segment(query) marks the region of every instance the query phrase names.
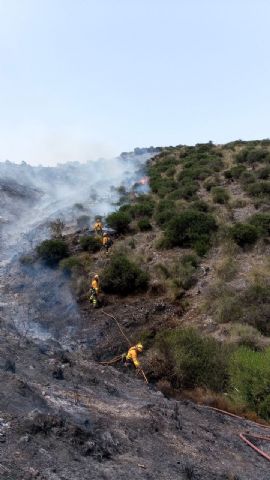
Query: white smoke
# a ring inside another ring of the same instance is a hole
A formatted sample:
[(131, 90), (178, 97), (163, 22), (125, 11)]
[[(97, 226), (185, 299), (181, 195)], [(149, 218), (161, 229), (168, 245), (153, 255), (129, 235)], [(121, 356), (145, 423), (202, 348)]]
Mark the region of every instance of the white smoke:
[(19, 253), (20, 248), (26, 249), (34, 246), (27, 244), (27, 238), (31, 237), (30, 233), (35, 230), (36, 234), (36, 241), (40, 241), (40, 236), (44, 235), (44, 230), (38, 228), (54, 218), (61, 217), (67, 223), (74, 222), (79, 213), (74, 210), (74, 204), (79, 203), (83, 204), (86, 213), (93, 219), (95, 215), (105, 216), (114, 209), (119, 196), (115, 187), (123, 186), (128, 189), (142, 176), (146, 161), (153, 155), (155, 150), (136, 149), (136, 153), (128, 153), (109, 160), (101, 159), (82, 164), (78, 162), (71, 162), (53, 167), (40, 166), (36, 167), (23, 163), (19, 165), (8, 161), (0, 163), (0, 200), (1, 212), (0, 216), (1, 236), (1, 252), (2, 256), (8, 252)]

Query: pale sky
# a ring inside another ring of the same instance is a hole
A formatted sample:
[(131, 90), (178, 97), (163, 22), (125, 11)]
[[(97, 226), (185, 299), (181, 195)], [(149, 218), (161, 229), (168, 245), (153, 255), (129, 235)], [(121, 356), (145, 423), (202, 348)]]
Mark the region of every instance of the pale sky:
[(84, 161), (101, 156), (109, 157), (135, 147), (186, 144), (211, 141), (221, 143), (236, 139), (270, 138), (270, 60), (270, 0), (0, 0), (0, 162), (6, 159), (17, 162), (26, 161), (33, 164), (52, 164), (72, 160)]

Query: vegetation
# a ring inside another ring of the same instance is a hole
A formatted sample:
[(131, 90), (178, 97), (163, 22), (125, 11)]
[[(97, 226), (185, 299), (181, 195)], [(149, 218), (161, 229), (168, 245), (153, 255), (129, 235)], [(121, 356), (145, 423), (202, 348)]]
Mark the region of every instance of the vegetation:
[(244, 247), (244, 246), (253, 244), (257, 241), (258, 237), (258, 230), (255, 225), (241, 223), (237, 223), (231, 228), (230, 232), (234, 240), (239, 246)]
[(117, 294), (120, 295), (127, 295), (130, 293), (141, 292), (146, 290), (148, 286), (149, 277), (147, 273), (140, 268), (135, 262), (129, 260), (125, 254), (117, 252), (112, 256), (108, 265), (102, 272), (102, 284), (104, 292)]
[(60, 260), (68, 256), (69, 253), (67, 244), (63, 240), (55, 239), (50, 240), (44, 240), (41, 244), (37, 246), (37, 254), (46, 264), (50, 266), (54, 266), (58, 264)]
[(80, 238), (80, 245), (83, 250), (86, 251), (93, 253), (94, 253), (100, 250), (102, 246), (100, 239), (96, 238), (92, 236), (86, 236)]
[(270, 420), (270, 386), (269, 382), (270, 374), (270, 347), (261, 352), (256, 352), (246, 347), (241, 347), (234, 352), (231, 358), (229, 367), (230, 385), (232, 396), (236, 403), (244, 403), (252, 410), (266, 420)]
[(143, 218), (139, 220), (137, 224), (140, 231), (148, 231), (152, 229), (152, 225), (151, 224), (147, 218)]
[(129, 226), (132, 219), (129, 213), (124, 211), (120, 211), (112, 213), (108, 216), (106, 220), (108, 225), (112, 228), (116, 230), (116, 232), (120, 234), (124, 234), (128, 232), (129, 230)]
[(167, 246), (172, 247), (178, 246), (187, 247), (193, 247), (199, 255), (205, 254), (210, 247), (211, 235), (217, 228), (216, 222), (213, 216), (202, 212), (190, 209), (188, 209), (174, 217), (169, 221), (165, 231), (165, 241)]
[(221, 187), (213, 187), (211, 190), (212, 195), (214, 203), (225, 204), (229, 202), (230, 196), (226, 189), (225, 189)]
[(61, 260), (59, 264), (60, 267), (64, 272), (65, 273), (70, 275), (73, 271), (77, 271), (81, 269), (82, 268), (82, 264), (80, 260), (77, 256), (72, 256)]
[(166, 330), (158, 334), (155, 340), (155, 346), (162, 356), (163, 374), (169, 378), (173, 386), (177, 388), (194, 388), (200, 386), (207, 387), (215, 391), (222, 391), (225, 389), (227, 382), (228, 361), (227, 348), (212, 338), (203, 337), (194, 329), (189, 328), (180, 330)]

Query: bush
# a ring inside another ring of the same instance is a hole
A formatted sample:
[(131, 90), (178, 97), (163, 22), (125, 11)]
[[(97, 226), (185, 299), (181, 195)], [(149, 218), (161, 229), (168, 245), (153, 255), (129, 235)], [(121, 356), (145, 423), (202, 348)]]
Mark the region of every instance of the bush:
[(231, 235), (234, 240), (239, 246), (243, 247), (247, 245), (253, 244), (257, 241), (258, 237), (258, 229), (253, 225), (241, 223), (238, 223), (231, 227), (230, 231)]
[(260, 169), (256, 172), (259, 179), (266, 180), (270, 177), (270, 167), (268, 166), (266, 167), (264, 167)]
[(230, 362), (229, 367), (230, 385), (232, 396), (237, 403), (243, 403), (253, 410), (264, 419), (269, 420), (270, 418), (270, 385), (269, 381), (270, 375), (270, 348), (268, 348), (262, 352), (256, 352), (246, 347), (241, 347), (233, 353)]
[(269, 151), (261, 148), (257, 149), (251, 148), (246, 148), (242, 150), (236, 155), (236, 160), (238, 163), (242, 163), (253, 164), (265, 161), (269, 158)]
[(56, 239), (54, 240), (44, 240), (41, 244), (37, 246), (37, 251), (38, 255), (47, 265), (52, 266), (56, 265), (62, 259), (68, 256), (68, 247), (64, 241)]
[(209, 247), (211, 233), (217, 229), (216, 222), (212, 215), (194, 210), (187, 210), (170, 219), (165, 232), (166, 243), (172, 247), (177, 246), (190, 247), (194, 247), (198, 254), (204, 254)]
[(81, 261), (76, 256), (72, 256), (68, 258), (66, 258), (61, 260), (59, 265), (62, 270), (67, 274), (71, 274), (73, 270), (79, 270), (82, 266)]
[(100, 240), (92, 236), (84, 236), (86, 237), (81, 237), (79, 241), (80, 241), (80, 245), (83, 250), (86, 251), (93, 253), (94, 253), (100, 250), (102, 245)]
[(198, 264), (198, 258), (194, 255), (184, 255), (179, 263), (178, 262), (174, 264), (171, 274), (172, 278), (172, 285), (175, 292), (174, 296), (176, 299), (179, 295), (181, 296), (183, 290), (187, 290), (191, 288), (195, 284), (197, 280), (196, 275), (196, 271)]
[(257, 181), (259, 182), (254, 182), (249, 184), (246, 186), (246, 190), (251, 196), (260, 197), (268, 196), (270, 193), (270, 181)]
[(123, 254), (119, 253), (115, 253), (111, 258), (109, 265), (103, 270), (102, 277), (102, 287), (105, 293), (114, 293), (120, 295), (126, 295), (130, 293), (134, 293), (140, 291), (144, 291), (148, 288), (149, 277), (147, 273), (141, 270), (141, 269), (137, 264), (130, 260)]
[(129, 213), (128, 213), (124, 211), (120, 211), (112, 213), (106, 219), (108, 225), (112, 228), (116, 230), (118, 234), (124, 234), (128, 232), (129, 230), (129, 225), (132, 219)]
[(229, 194), (224, 188), (220, 187), (213, 187), (211, 190), (212, 195), (214, 203), (224, 204), (228, 203), (228, 202), (230, 198)]
[(228, 357), (226, 348), (221, 344), (212, 338), (202, 337), (195, 329), (189, 328), (187, 329), (170, 331), (166, 330), (158, 334), (156, 338), (156, 347), (160, 352), (164, 358), (165, 366), (165, 373), (169, 376), (174, 387), (181, 388), (207, 387), (215, 391), (223, 391), (226, 386), (227, 380)]
[(240, 178), (241, 174), (245, 171), (246, 171), (246, 167), (243, 165), (239, 165), (235, 166), (230, 169), (225, 171), (224, 174), (225, 178), (230, 179), (236, 179)]
[(152, 225), (151, 224), (147, 218), (143, 218), (139, 220), (137, 224), (140, 231), (148, 231), (152, 229)]
[(254, 215), (249, 219), (249, 223), (257, 228), (258, 232), (259, 232), (260, 236), (266, 236), (270, 235), (270, 213), (259, 213)]

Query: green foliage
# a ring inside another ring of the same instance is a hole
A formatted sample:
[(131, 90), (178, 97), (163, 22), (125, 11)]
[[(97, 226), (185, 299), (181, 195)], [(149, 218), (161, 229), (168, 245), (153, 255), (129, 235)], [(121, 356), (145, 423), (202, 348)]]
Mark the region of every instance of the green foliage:
[(257, 241), (258, 237), (258, 229), (253, 225), (246, 223), (238, 223), (231, 227), (230, 232), (232, 237), (237, 244), (242, 247), (253, 244)]
[(59, 264), (60, 267), (64, 272), (65, 273), (70, 275), (73, 271), (78, 270), (82, 268), (82, 266), (81, 262), (79, 258), (75, 256), (72, 256), (61, 260)]
[(148, 219), (149, 218), (144, 218), (140, 219), (137, 223), (138, 227), (140, 231), (148, 231), (152, 229), (152, 226)]
[(212, 176), (214, 177), (210, 177), (203, 183), (204, 187), (208, 192), (212, 190), (211, 189), (219, 185), (220, 183), (220, 178), (217, 176)]
[(68, 247), (64, 241), (57, 239), (52, 240), (44, 240), (41, 244), (37, 246), (37, 251), (38, 255), (47, 265), (52, 266), (56, 265), (62, 259), (68, 256)]
[(217, 228), (216, 222), (213, 216), (196, 210), (188, 209), (174, 217), (169, 221), (165, 231), (165, 237), (167, 244), (172, 247), (176, 246), (189, 247), (194, 247), (198, 254), (204, 254), (209, 247), (212, 232), (214, 232)]
[(269, 421), (270, 417), (270, 347), (261, 352), (256, 352), (246, 347), (240, 347), (232, 354), (229, 366), (230, 386), (232, 395), (236, 402), (245, 404), (263, 418)]
[(129, 213), (120, 210), (120, 211), (112, 213), (108, 216), (106, 220), (108, 225), (112, 228), (116, 230), (118, 234), (124, 234), (128, 232), (129, 230), (129, 225), (132, 219)]
[(181, 330), (166, 330), (159, 333), (156, 338), (156, 347), (163, 356), (165, 364), (164, 373), (166, 372), (170, 379), (174, 387), (189, 388), (202, 387), (206, 387), (216, 391), (223, 391), (226, 386), (227, 380), (227, 371), (228, 357), (226, 348), (221, 344), (212, 338), (202, 337), (195, 329), (189, 328)]
[(144, 217), (151, 217), (154, 211), (155, 207), (155, 203), (151, 197), (146, 195), (144, 196), (138, 197), (137, 202), (131, 209), (131, 213), (133, 217), (133, 218)]
[(259, 214), (255, 214), (249, 219), (249, 223), (257, 228), (258, 231), (260, 236), (266, 236), (270, 235), (270, 213), (257, 213)]
[(117, 252), (112, 256), (108, 265), (102, 272), (102, 285), (104, 292), (113, 293), (120, 295), (128, 295), (128, 294), (146, 290), (148, 286), (149, 277), (147, 273), (142, 270), (135, 262), (131, 261), (123, 254)]
[(270, 176), (270, 166), (266, 166), (268, 167), (263, 167), (256, 172), (257, 176), (257, 178), (263, 180), (267, 180)]
[(254, 182), (249, 184), (246, 186), (246, 190), (251, 196), (260, 197), (265, 197), (269, 196), (270, 192), (270, 181), (257, 181), (259, 182)]
[(212, 195), (214, 203), (224, 204), (228, 203), (228, 202), (230, 198), (229, 194), (226, 189), (225, 189), (221, 187), (213, 187), (211, 190)]
[(246, 171), (246, 167), (243, 165), (237, 165), (233, 167), (229, 170), (226, 170), (224, 173), (225, 178), (230, 179), (239, 179), (242, 173)]
[(196, 272), (198, 264), (198, 256), (192, 255), (185, 255), (182, 257), (180, 262), (176, 262), (173, 267), (171, 272), (172, 280), (172, 285), (175, 291), (175, 297), (177, 297), (177, 290), (181, 289), (180, 290), (180, 295), (182, 290), (187, 290), (191, 288), (196, 282)]
[(262, 162), (267, 161), (269, 157), (269, 153), (268, 150), (261, 148), (244, 148), (246, 149), (242, 149), (236, 156), (236, 159), (237, 163), (242, 163), (253, 164)]
[(198, 211), (207, 213), (210, 209), (210, 208), (209, 204), (205, 201), (201, 200), (198, 200), (191, 203), (190, 208), (194, 210), (198, 210)]
[(79, 241), (80, 241), (80, 245), (83, 250), (86, 251), (93, 253), (94, 253), (100, 250), (102, 245), (100, 240), (92, 236), (84, 236), (86, 237), (81, 237)]

